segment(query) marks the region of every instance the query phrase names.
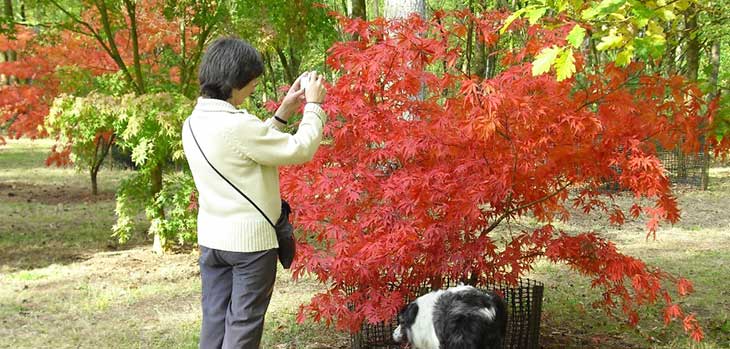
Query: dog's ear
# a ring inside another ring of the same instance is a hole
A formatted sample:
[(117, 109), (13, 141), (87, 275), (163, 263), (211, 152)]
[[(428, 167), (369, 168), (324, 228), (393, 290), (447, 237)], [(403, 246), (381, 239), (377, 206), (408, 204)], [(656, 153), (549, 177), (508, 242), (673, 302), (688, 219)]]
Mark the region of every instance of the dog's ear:
[(417, 302), (411, 302), (400, 312), (398, 317), (399, 323), (408, 326), (412, 325), (415, 321), (416, 317), (417, 317), (419, 308)]

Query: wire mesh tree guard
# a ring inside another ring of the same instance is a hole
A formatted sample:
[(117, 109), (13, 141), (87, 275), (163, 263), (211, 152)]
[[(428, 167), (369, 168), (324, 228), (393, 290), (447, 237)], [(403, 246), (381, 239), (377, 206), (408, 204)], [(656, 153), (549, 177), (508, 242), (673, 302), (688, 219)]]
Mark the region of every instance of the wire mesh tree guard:
[[(512, 285), (504, 283), (488, 283), (476, 287), (483, 291), (494, 291), (503, 296), (506, 306), (508, 319), (506, 336), (503, 345), (503, 349), (539, 349), (540, 324), (544, 286), (541, 282), (529, 279), (519, 279), (517, 285)], [(351, 334), (351, 349), (401, 349), (403, 345), (393, 342), (392, 333), (398, 325), (397, 316), (388, 321), (374, 324), (364, 323), (359, 332)], [(439, 288), (443, 289), (459, 285), (457, 281), (444, 280), (440, 287), (432, 287), (429, 282), (425, 282), (414, 291), (415, 298)], [(413, 299), (406, 299), (407, 303)]]

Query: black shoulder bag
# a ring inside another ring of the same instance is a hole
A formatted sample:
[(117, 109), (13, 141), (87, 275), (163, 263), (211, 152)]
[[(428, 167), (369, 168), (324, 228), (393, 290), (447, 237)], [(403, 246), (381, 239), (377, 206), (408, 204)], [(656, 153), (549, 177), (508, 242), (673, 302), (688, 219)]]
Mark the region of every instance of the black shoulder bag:
[(281, 214), (275, 225), (258, 206), (246, 195), (240, 190), (212, 165), (200, 146), (193, 132), (190, 119), (187, 119), (188, 127), (195, 142), (203, 157), (213, 170), (236, 191), (253, 205), (272, 227), (275, 229), (279, 246), (278, 251), (279, 261), (285, 269), (289, 269), (296, 254), (296, 244), (293, 235), (293, 227), (289, 220), (289, 216), (291, 212), (290, 206), (285, 200), (281, 200)]

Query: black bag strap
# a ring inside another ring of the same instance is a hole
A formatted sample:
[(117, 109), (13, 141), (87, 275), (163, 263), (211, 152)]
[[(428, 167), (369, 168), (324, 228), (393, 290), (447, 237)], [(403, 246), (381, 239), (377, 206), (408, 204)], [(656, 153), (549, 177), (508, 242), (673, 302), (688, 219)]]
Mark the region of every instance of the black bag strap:
[(201, 154), (206, 161), (215, 172), (235, 190), (242, 196), (250, 202), (261, 214), (274, 229), (276, 229), (276, 227), (272, 222), (260, 208), (245, 194), (240, 190), (221, 173), (217, 170), (209, 160), (203, 151), (196, 138), (193, 131), (190, 118), (187, 118), (188, 127), (195, 142)]

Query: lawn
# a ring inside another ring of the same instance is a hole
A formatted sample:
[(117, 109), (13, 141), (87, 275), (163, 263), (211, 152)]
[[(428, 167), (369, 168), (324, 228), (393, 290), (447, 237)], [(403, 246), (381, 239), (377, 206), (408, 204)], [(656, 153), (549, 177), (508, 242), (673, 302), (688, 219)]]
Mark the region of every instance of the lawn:
[[(196, 263), (197, 250), (157, 256), (150, 251), (151, 241), (144, 235), (145, 223), (140, 219), (137, 235), (126, 245), (119, 246), (109, 235), (114, 219), (114, 188), (130, 172), (119, 169), (104, 169), (99, 176), (100, 196), (90, 196), (88, 175), (71, 170), (45, 167), (44, 160), (51, 142), (19, 140), (0, 147), (0, 333), (0, 348), (196, 348), (200, 322), (200, 281)], [(707, 340), (697, 348), (730, 348), (730, 285), (726, 273), (730, 265), (730, 168), (713, 168), (710, 191), (677, 190), (683, 212), (683, 220), (675, 226), (665, 226), (658, 232), (656, 241), (646, 240), (642, 222), (630, 222), (620, 229), (605, 225), (599, 216), (589, 216), (559, 228), (569, 231), (594, 230), (616, 241), (621, 250), (678, 275), (686, 276), (695, 283), (696, 292), (681, 302), (687, 309), (696, 312), (705, 329)], [(546, 283), (542, 331), (543, 345), (547, 348), (688, 348), (692, 345), (682, 333), (680, 326), (664, 327), (658, 316), (648, 316), (635, 331), (589, 307), (598, 295), (581, 276), (560, 265), (539, 263), (531, 276)], [(348, 336), (313, 323), (296, 325), (294, 320), (299, 306), (323, 287), (312, 280), (292, 281), (288, 271), (280, 270), (266, 325), (263, 348), (346, 348)], [(511, 222), (513, 228), (532, 226), (534, 221)]]

